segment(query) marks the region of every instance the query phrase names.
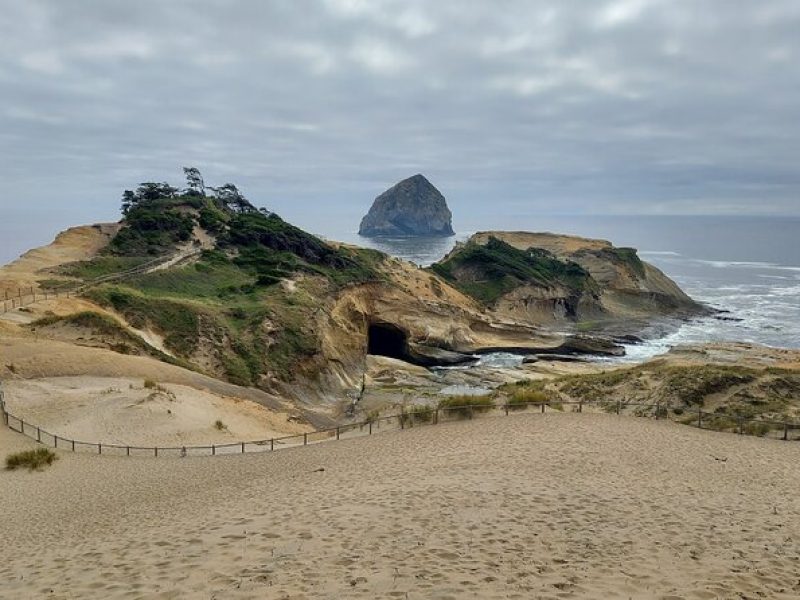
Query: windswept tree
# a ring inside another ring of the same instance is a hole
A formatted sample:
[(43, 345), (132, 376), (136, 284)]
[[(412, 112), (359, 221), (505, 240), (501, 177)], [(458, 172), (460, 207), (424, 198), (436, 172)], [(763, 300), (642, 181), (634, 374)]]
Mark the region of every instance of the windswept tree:
[(186, 191), (187, 195), (205, 196), (206, 190), (203, 178), (199, 170), (194, 167), (183, 167), (183, 169), (187, 183), (187, 189)]
[(217, 188), (211, 188), (215, 193), (216, 198), (227, 208), (238, 213), (243, 213), (252, 212), (255, 210), (253, 206), (238, 189), (233, 183), (227, 183)]
[(131, 190), (127, 190), (123, 191), (122, 204), (121, 206), (123, 215), (127, 215), (130, 209), (136, 204), (137, 200), (135, 193)]
[(165, 182), (160, 183), (148, 182), (140, 184), (136, 191), (135, 195), (137, 202), (146, 202), (172, 198), (176, 196), (178, 189)]

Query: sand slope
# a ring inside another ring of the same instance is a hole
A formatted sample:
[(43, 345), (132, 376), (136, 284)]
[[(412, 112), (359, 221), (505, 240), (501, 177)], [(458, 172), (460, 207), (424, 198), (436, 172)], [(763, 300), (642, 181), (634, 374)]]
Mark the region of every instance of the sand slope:
[(130, 459), (66, 454), (46, 473), (0, 473), (0, 535), (6, 549), (0, 567), (0, 597), (97, 598), (434, 598), (670, 598), (796, 598), (800, 596), (800, 445), (697, 430), (667, 422), (596, 414), (521, 415), (430, 427), (273, 453), (214, 458)]
[(49, 277), (43, 270), (52, 268), (66, 263), (84, 260), (94, 255), (107, 245), (120, 228), (119, 223), (104, 223), (92, 225), (77, 226), (59, 233), (51, 244), (30, 250), (14, 261), (4, 266), (0, 266), (0, 291), (14, 291), (20, 287), (35, 286), (38, 280)]
[(77, 346), (67, 343), (30, 336), (18, 336), (6, 335), (0, 337), (0, 377), (7, 379), (15, 377), (24, 379), (77, 376), (146, 378), (159, 382), (175, 383), (202, 389), (208, 389), (217, 393), (248, 398), (274, 408), (279, 408), (284, 405), (280, 399), (259, 390), (237, 386), (173, 365), (148, 357), (119, 354), (105, 349)]
[[(273, 410), (251, 401), (176, 384), (157, 384), (155, 388), (145, 388), (143, 379), (90, 377), (57, 377), (7, 382), (4, 386), (7, 408), (10, 413), (61, 437), (82, 441), (135, 446), (183, 446), (232, 443), (243, 440), (258, 440), (312, 431), (312, 426), (295, 422), (292, 413)], [(215, 425), (219, 420), (221, 427)]]

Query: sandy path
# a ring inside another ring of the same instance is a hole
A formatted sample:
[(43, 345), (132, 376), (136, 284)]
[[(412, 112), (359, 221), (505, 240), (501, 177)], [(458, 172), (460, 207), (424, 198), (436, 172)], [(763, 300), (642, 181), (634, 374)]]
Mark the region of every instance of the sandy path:
[(0, 473), (0, 536), (6, 549), (0, 568), (0, 597), (97, 598), (664, 598), (796, 598), (800, 596), (800, 445), (697, 430), (667, 422), (608, 415), (547, 414), (518, 416), (422, 428), (265, 455), (186, 459), (125, 459), (66, 454), (46, 473)]

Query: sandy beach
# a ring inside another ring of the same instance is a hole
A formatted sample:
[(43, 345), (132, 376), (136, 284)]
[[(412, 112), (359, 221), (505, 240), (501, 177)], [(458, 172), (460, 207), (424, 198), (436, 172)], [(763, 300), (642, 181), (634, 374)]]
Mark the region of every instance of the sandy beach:
[[(553, 413), (454, 423), (261, 455), (176, 459), (116, 458), (62, 453), (54, 466), (42, 473), (2, 472), (0, 533), (5, 549), (0, 568), (0, 597), (7, 598), (606, 598), (797, 598), (800, 594), (800, 445), (705, 431), (667, 422), (610, 415)], [(4, 429), (0, 431), (2, 453), (36, 444)]]

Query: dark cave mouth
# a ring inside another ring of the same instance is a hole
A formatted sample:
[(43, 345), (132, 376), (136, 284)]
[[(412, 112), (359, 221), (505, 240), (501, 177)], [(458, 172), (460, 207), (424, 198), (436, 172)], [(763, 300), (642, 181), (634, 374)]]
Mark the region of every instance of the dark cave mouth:
[(412, 362), (409, 352), (408, 341), (408, 336), (406, 332), (395, 325), (388, 323), (371, 323), (368, 328), (367, 336), (368, 340), (367, 349), (367, 354), (383, 356), (398, 359), (408, 362)]

